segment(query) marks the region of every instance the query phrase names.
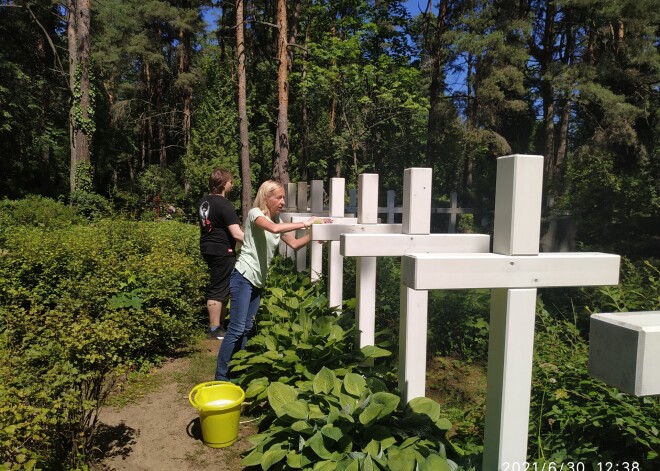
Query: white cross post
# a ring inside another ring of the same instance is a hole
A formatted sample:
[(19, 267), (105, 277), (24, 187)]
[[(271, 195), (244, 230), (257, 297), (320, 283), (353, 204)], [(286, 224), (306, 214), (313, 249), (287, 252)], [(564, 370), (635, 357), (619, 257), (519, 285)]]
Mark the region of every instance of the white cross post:
[[(404, 175), (402, 233), (374, 234), (341, 234), (341, 253), (345, 256), (363, 257), (396, 256), (400, 257), (408, 253), (419, 252), (441, 253), (446, 252), (488, 252), (490, 239), (488, 235), (462, 235), (430, 234), (432, 175), (432, 168), (412, 168), (405, 170)], [(399, 351), (399, 387), (404, 401), (425, 396), (427, 333), (428, 291), (416, 291), (401, 284)]]
[(543, 158), (539, 156), (514, 155), (498, 158), (493, 253), (483, 254), (413, 254), (403, 257), (402, 274), (405, 285), (417, 290), (491, 288), (490, 325), (486, 403), (485, 440), (483, 462), (483, 470), (501, 470), (524, 465), (526, 459), (532, 370), (536, 290), (541, 287), (613, 285), (618, 283), (620, 256), (597, 253), (539, 253), (539, 247)]

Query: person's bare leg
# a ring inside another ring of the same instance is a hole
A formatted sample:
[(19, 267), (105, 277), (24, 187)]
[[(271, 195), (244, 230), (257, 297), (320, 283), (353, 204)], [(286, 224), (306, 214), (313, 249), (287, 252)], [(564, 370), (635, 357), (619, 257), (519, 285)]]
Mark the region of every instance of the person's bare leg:
[(224, 316), (224, 311), (226, 311), (226, 306), (223, 304), (227, 304), (216, 300), (207, 300), (207, 307), (209, 318), (209, 325), (210, 329), (216, 328), (220, 326)]

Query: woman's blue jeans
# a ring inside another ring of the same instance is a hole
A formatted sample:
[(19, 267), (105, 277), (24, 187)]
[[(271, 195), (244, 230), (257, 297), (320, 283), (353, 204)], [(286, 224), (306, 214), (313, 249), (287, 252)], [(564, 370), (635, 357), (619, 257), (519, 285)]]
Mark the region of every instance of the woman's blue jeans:
[(258, 288), (252, 285), (241, 273), (234, 269), (231, 274), (230, 283), (230, 316), (226, 334), (222, 342), (218, 353), (215, 380), (228, 381), (229, 364), (235, 352), (245, 348), (249, 334), (253, 327), (256, 314), (260, 303), (262, 288)]

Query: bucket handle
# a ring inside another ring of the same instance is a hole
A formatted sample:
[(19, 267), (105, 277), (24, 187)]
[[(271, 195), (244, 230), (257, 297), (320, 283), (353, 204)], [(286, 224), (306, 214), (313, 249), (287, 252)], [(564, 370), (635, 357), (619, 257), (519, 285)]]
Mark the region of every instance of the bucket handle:
[(188, 398), (191, 405), (193, 407), (198, 410), (200, 410), (200, 405), (199, 405), (195, 402), (194, 401), (194, 397), (195, 399), (197, 393), (200, 389), (218, 384), (218, 381), (210, 381), (208, 382), (204, 382), (197, 385), (190, 391)]

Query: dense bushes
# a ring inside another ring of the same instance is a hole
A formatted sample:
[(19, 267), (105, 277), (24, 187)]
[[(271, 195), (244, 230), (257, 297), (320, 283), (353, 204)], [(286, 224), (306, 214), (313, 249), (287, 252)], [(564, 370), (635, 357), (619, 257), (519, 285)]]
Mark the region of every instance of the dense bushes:
[[(161, 357), (172, 353), (195, 335), (204, 302), (201, 288), (206, 280), (206, 272), (199, 258), (197, 228), (175, 222), (155, 223), (104, 220), (92, 225), (78, 224), (78, 217), (54, 203), (39, 199), (16, 204), (10, 215), (13, 226), (4, 228), (0, 261), (0, 462), (11, 468), (75, 469), (88, 461), (98, 409), (102, 403), (115, 376), (126, 370), (147, 366)], [(20, 210), (21, 205), (55, 208), (55, 216), (20, 219), (28, 212)]]

